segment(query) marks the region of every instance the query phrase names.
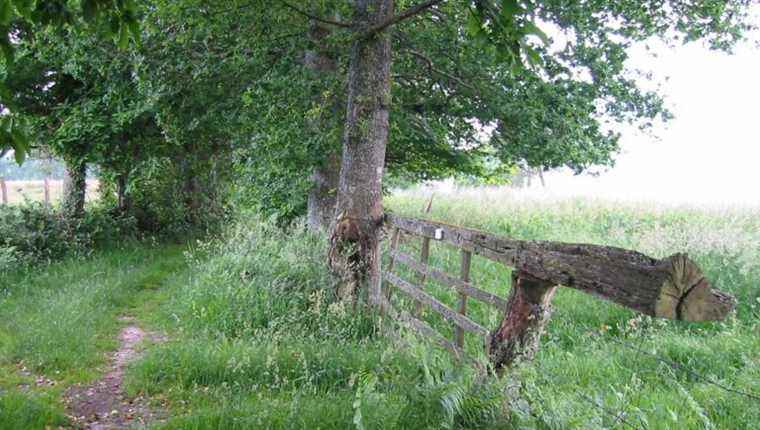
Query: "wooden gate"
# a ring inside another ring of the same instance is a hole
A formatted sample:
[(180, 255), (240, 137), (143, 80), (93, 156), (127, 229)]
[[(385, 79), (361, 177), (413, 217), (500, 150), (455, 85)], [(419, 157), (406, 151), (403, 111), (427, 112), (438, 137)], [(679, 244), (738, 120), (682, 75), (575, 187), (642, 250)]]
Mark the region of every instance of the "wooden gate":
[[(372, 294), (386, 314), (404, 322), (424, 336), (443, 346), (459, 358), (470, 358), (464, 353), (465, 333), (471, 333), (481, 339), (487, 356), (496, 369), (508, 365), (518, 356), (530, 357), (538, 347), (540, 335), (550, 316), (550, 302), (558, 285), (573, 288), (619, 304), (650, 316), (689, 321), (722, 320), (736, 306), (733, 296), (711, 288), (699, 267), (684, 254), (677, 254), (664, 259), (655, 259), (634, 251), (619, 248), (595, 245), (515, 240), (472, 229), (431, 221), (386, 214), (386, 225), (391, 231), (388, 262)], [(507, 299), (478, 288), (469, 281), (473, 253), (512, 268), (512, 287)], [(431, 241), (437, 241), (460, 249), (460, 272), (457, 277), (429, 265)], [(471, 298), (497, 308), (504, 315), (500, 326), (490, 329), (468, 317), (468, 302)], [(428, 307), (454, 326), (453, 338), (446, 338), (421, 319), (422, 307)], [(455, 310), (436, 298), (424, 288), (429, 279), (458, 292), (458, 302)], [(394, 289), (414, 299), (415, 305), (411, 312), (394, 308), (390, 299)], [(399, 247), (402, 236), (420, 241), (419, 256), (415, 257), (401, 251)], [(414, 281), (404, 280), (397, 270), (401, 263), (414, 273)]]

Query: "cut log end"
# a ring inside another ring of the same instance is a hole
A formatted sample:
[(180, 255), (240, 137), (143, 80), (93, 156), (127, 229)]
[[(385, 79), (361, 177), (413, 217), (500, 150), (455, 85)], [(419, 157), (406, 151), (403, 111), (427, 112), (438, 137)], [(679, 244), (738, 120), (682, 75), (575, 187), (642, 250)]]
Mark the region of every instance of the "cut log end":
[(664, 318), (694, 322), (723, 320), (735, 308), (736, 300), (732, 295), (713, 289), (705, 278), (700, 268), (685, 254), (676, 254), (663, 261), (670, 266), (667, 269), (668, 275), (661, 288), (659, 298), (655, 306), (655, 316)]

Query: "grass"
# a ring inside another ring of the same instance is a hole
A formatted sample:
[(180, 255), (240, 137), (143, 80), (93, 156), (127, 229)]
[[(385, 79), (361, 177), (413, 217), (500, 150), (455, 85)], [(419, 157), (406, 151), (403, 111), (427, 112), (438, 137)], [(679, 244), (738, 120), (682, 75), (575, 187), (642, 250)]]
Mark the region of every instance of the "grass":
[[(159, 296), (154, 290), (185, 266), (181, 247), (148, 247), (136, 245), (104, 252), (89, 260), (74, 259), (0, 278), (0, 363), (0, 429), (42, 428), (66, 422), (60, 400), (65, 387), (74, 383), (92, 380), (100, 374), (105, 363), (105, 353), (118, 347), (115, 338), (122, 323), (116, 318), (121, 315), (133, 315), (145, 321), (151, 321), (150, 313)], [(35, 383), (36, 377), (54, 381), (54, 385)], [(28, 375), (19, 372), (23, 368), (27, 369)]]
[[(687, 252), (703, 269), (714, 287), (735, 294), (739, 301), (736, 314), (725, 322), (692, 324), (652, 319), (570, 289), (560, 289), (553, 302), (555, 311), (536, 359), (515, 370), (523, 385), (527, 404), (525, 411), (515, 410), (518, 425), (542, 428), (568, 428), (629, 427), (615, 416), (623, 412), (630, 422), (641, 428), (753, 428), (760, 420), (758, 400), (718, 388), (707, 380), (741, 391), (759, 394), (760, 375), (760, 208), (719, 208), (672, 207), (648, 204), (622, 204), (576, 199), (544, 201), (513, 194), (505, 190), (471, 189), (435, 196), (430, 218), (518, 238), (604, 244), (635, 249), (660, 258), (676, 252)], [(505, 297), (509, 292), (509, 269), (475, 256), (471, 276), (476, 285)], [(431, 194), (420, 189), (394, 195), (386, 205), (397, 212), (418, 217)], [(433, 264), (453, 274), (458, 273), (458, 252), (436, 243), (431, 252)], [(468, 312), (488, 327), (494, 327), (500, 316), (498, 312), (471, 300)], [(457, 297), (430, 281), (427, 288), (440, 299), (453, 305)], [(450, 327), (428, 314), (429, 321), (450, 337)], [(468, 338), (470, 351), (480, 349), (479, 340)], [(413, 254), (420, 246), (412, 241), (403, 245)]]
[[(273, 429), (486, 428), (491, 429), (642, 428), (655, 429), (756, 428), (760, 418), (758, 401), (723, 389), (757, 393), (760, 382), (760, 290), (760, 215), (756, 209), (716, 210), (611, 204), (585, 200), (543, 201), (516, 199), (507, 193), (478, 190), (436, 197), (430, 217), (515, 237), (609, 244), (636, 249), (661, 258), (678, 250), (690, 252), (716, 287), (736, 294), (740, 304), (734, 317), (720, 323), (688, 324), (652, 319), (572, 290), (561, 289), (554, 301), (555, 311), (536, 359), (513, 368), (505, 378), (482, 381), (470, 370), (454, 365), (448, 355), (400, 330), (409, 345), (404, 349), (382, 331), (386, 326), (372, 311), (339, 303), (333, 295), (334, 281), (325, 271), (324, 237), (297, 226), (285, 231), (256, 218), (244, 219), (220, 238), (195, 244), (187, 253), (177, 247), (135, 248), (98, 254), (94, 259), (55, 264), (39, 273), (1, 281), (4, 294), (0, 308), (0, 428), (42, 428), (66, 423), (58, 400), (64, 385), (96, 377), (105, 350), (113, 349), (119, 314), (130, 313), (151, 327), (167, 332), (170, 342), (147, 346), (144, 356), (127, 370), (127, 391), (160, 400), (169, 409), (169, 420), (152, 424), (155, 429)], [(509, 269), (475, 256), (471, 275), (475, 285), (506, 297), (509, 290)], [(15, 388), (23, 381), (15, 366), (20, 362), (61, 383), (57, 386), (26, 391)], [(393, 195), (386, 204), (395, 211), (418, 216), (428, 194), (418, 191)], [(459, 253), (435, 243), (431, 253), (433, 264), (456, 275)], [(471, 300), (468, 312), (483, 325), (494, 328), (502, 315)], [(457, 297), (431, 281), (425, 288), (450, 305)], [(452, 336), (450, 325), (428, 312), (424, 317), (442, 333)], [(481, 353), (481, 342), (468, 336), (466, 348), (473, 354)], [(406, 250), (413, 253), (419, 245), (407, 240)], [(396, 294), (398, 306), (410, 306)]]
[[(439, 428), (442, 422), (476, 427), (480, 416), (494, 416), (500, 400), (496, 398), (482, 400), (476, 385), (472, 372), (453, 373), (448, 355), (424, 347), (404, 351), (380, 333), (374, 313), (358, 312), (333, 298), (333, 280), (325, 271), (324, 237), (298, 227), (285, 231), (255, 219), (241, 224), (220, 241), (203, 244), (191, 254), (191, 265), (197, 267), (188, 283), (176, 285), (162, 309), (166, 326), (174, 341), (152, 350), (130, 370), (129, 391), (164, 396), (172, 406), (174, 417), (157, 428), (177, 429), (236, 428)], [(446, 399), (469, 402), (465, 407), (445, 409)]]

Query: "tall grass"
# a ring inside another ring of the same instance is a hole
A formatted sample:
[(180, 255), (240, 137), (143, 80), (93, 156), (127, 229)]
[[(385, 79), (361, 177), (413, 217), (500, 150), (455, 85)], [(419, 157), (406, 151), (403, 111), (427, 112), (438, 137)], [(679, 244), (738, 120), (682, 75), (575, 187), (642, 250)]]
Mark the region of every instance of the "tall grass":
[(356, 309), (336, 300), (334, 280), (325, 270), (325, 236), (307, 232), (301, 225), (283, 231), (271, 223), (253, 219), (243, 222), (218, 241), (200, 244), (188, 257), (195, 269), (189, 283), (176, 285), (163, 309), (167, 331), (173, 332), (174, 341), (153, 350), (130, 370), (130, 390), (169, 398), (176, 416), (161, 428), (369, 428), (472, 428), (497, 425), (510, 417), (499, 412), (504, 397), (495, 396), (493, 384), (480, 384), (469, 369), (454, 369), (447, 354), (421, 347), (403, 350), (381, 333), (377, 315), (360, 305)]
[[(168, 409), (169, 420), (152, 425), (164, 429), (335, 428), (345, 429), (534, 428), (541, 429), (596, 428), (700, 429), (757, 428), (760, 417), (757, 401), (736, 392), (757, 392), (760, 381), (759, 293), (760, 214), (754, 209), (712, 210), (603, 203), (584, 200), (540, 201), (517, 199), (504, 192), (469, 190), (435, 198), (430, 217), (515, 237), (610, 244), (639, 250), (658, 257), (685, 250), (700, 264), (715, 287), (736, 294), (740, 304), (735, 315), (723, 322), (692, 324), (652, 319), (570, 289), (561, 289), (554, 300), (555, 311), (535, 360), (517, 365), (502, 378), (481, 379), (470, 369), (453, 363), (450, 356), (399, 329), (404, 347), (385, 332), (394, 326), (360, 304), (355, 308), (336, 300), (334, 279), (325, 270), (325, 237), (297, 225), (285, 230), (255, 217), (244, 218), (221, 238), (197, 243), (182, 256), (177, 248), (150, 248), (102, 254), (90, 260), (54, 264), (35, 274), (0, 279), (0, 428), (42, 428), (66, 423), (59, 402), (60, 388), (24, 392), (14, 387), (21, 381), (14, 367), (21, 360), (36, 371), (67, 382), (91, 379), (103, 360), (102, 352), (113, 348), (118, 314), (133, 313), (145, 323), (168, 332), (169, 342), (148, 346), (143, 357), (128, 368), (127, 389), (131, 394), (144, 393)], [(509, 293), (509, 270), (505, 267), (475, 256), (471, 276), (476, 285), (505, 297)], [(410, 191), (389, 197), (388, 206), (396, 212), (417, 216), (430, 194)], [(459, 252), (434, 243), (430, 262), (454, 275), (458, 272)], [(471, 300), (467, 314), (491, 329), (500, 321), (501, 313)], [(426, 290), (453, 306), (458, 297), (430, 281)], [(451, 326), (428, 311), (423, 317), (444, 335), (452, 336)], [(482, 341), (468, 336), (466, 347), (471, 354), (482, 354)], [(418, 251), (419, 243), (406, 239), (402, 245), (408, 253)], [(394, 300), (398, 306), (412, 306), (395, 293)]]

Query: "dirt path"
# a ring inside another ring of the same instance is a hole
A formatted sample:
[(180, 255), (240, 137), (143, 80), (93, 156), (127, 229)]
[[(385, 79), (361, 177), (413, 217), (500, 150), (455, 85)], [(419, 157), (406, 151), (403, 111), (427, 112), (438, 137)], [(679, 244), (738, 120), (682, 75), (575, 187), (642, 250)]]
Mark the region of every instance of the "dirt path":
[(110, 356), (110, 366), (108, 372), (101, 378), (88, 385), (74, 385), (65, 392), (64, 397), (68, 412), (74, 423), (82, 428), (94, 430), (120, 429), (143, 425), (148, 422), (153, 422), (161, 419), (161, 411), (149, 406), (147, 400), (141, 396), (129, 399), (123, 389), (123, 379), (126, 366), (140, 355), (137, 346), (146, 339), (156, 342), (162, 342), (166, 340), (163, 336), (146, 332), (136, 325), (133, 319), (126, 317), (120, 319), (130, 324), (121, 330), (118, 338), (120, 342), (120, 348)]

